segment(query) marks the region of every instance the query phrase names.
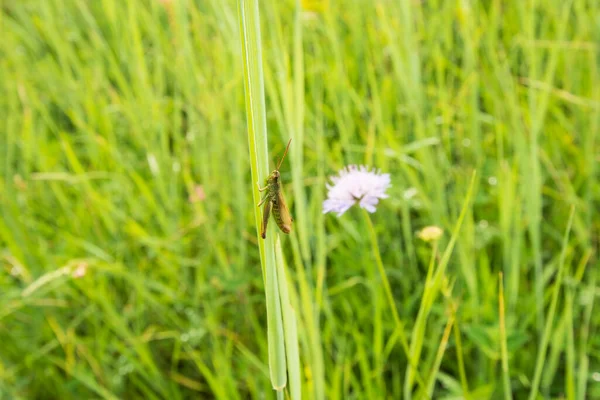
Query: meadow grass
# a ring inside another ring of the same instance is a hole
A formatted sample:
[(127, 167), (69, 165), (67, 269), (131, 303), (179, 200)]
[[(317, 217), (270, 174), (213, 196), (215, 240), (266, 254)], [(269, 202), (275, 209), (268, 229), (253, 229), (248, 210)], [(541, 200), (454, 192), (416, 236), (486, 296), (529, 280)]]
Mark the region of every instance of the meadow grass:
[[(259, 2), (261, 34), (244, 57), (238, 1), (149, 0), (141, 1), (0, 0), (0, 399), (127, 398), (168, 399), (201, 398), (235, 399), (275, 397), (267, 330), (266, 282), (287, 290), (273, 302), (294, 317), (280, 323), (297, 327), (301, 368), (288, 374), (306, 399), (477, 399), (600, 398), (600, 346), (597, 281), (600, 222), (600, 3), (594, 0), (546, 1), (263, 1)], [(350, 163), (372, 165), (392, 175), (392, 187), (373, 215), (354, 207), (341, 217), (321, 214), (328, 176)], [(295, 222), (292, 234), (262, 241), (257, 234), (256, 181), (272, 170), (290, 137), (294, 139), (280, 172)], [(263, 125), (254, 137), (244, 89), (248, 82), (244, 58), (259, 66), (262, 57)], [(446, 232), (438, 242), (425, 242), (416, 235), (426, 226), (439, 226)], [(277, 274), (267, 279), (264, 260), (269, 251)], [(261, 139), (253, 151), (249, 136)]]

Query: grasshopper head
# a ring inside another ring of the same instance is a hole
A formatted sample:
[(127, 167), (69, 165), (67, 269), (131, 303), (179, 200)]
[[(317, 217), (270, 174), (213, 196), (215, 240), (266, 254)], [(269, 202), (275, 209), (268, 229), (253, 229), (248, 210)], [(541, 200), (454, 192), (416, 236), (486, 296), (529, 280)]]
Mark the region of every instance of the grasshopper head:
[(277, 184), (279, 181), (280, 176), (280, 172), (278, 170), (274, 170), (268, 177), (267, 180), (267, 184), (271, 185), (273, 184)]

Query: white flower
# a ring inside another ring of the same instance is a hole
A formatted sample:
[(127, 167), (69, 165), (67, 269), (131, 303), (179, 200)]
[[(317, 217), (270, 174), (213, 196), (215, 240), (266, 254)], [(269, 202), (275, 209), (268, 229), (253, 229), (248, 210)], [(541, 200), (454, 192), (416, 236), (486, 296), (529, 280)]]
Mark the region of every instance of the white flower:
[(390, 174), (383, 174), (376, 170), (371, 171), (365, 166), (360, 166), (350, 165), (340, 171), (338, 176), (330, 177), (334, 185), (327, 185), (328, 191), (328, 197), (323, 203), (323, 213), (335, 212), (340, 216), (355, 204), (359, 204), (363, 208), (372, 213), (376, 211), (376, 206), (380, 199), (389, 197), (385, 192), (390, 186)]

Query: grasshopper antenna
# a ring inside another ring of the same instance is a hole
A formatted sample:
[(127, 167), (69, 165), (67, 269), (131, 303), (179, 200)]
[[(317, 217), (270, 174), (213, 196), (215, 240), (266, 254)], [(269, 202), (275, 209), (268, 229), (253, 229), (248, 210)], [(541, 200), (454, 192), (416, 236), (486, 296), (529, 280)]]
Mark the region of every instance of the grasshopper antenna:
[(291, 142), (292, 139), (290, 138), (286, 147), (286, 149), (282, 158), (281, 158), (279, 163), (277, 167), (277, 170), (279, 170), (283, 160), (287, 154), (290, 146)]

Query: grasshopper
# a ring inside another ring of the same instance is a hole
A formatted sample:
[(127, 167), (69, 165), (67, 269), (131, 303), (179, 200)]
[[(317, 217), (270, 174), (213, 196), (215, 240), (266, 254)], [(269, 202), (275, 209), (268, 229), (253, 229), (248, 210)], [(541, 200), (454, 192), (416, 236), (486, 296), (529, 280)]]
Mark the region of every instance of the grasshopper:
[(259, 192), (267, 191), (257, 206), (259, 207), (264, 204), (263, 213), (263, 217), (261, 229), (261, 237), (265, 240), (269, 217), (272, 211), (275, 221), (283, 233), (289, 234), (291, 230), (293, 219), (291, 216), (285, 200), (281, 183), (279, 169), (288, 151), (291, 142), (290, 138), (283, 156), (280, 161), (277, 167), (269, 176), (266, 181), (266, 185), (264, 188), (258, 187)]

